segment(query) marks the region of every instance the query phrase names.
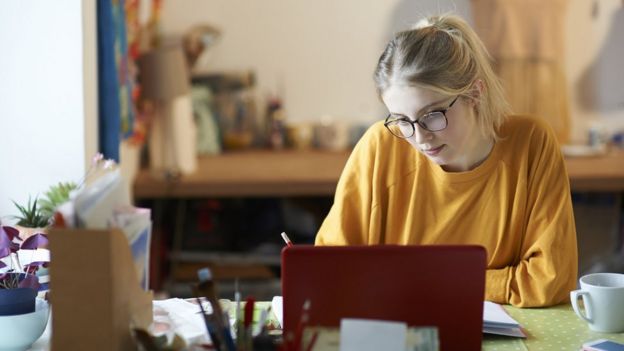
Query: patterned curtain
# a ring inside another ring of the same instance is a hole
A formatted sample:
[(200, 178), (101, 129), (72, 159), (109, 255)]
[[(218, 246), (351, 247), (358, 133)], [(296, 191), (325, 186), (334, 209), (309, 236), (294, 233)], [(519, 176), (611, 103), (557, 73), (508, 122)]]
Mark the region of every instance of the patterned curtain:
[[(157, 27), (162, 0), (97, 0), (98, 67), (99, 111), (99, 150), (105, 157), (119, 161), (119, 145), (122, 140), (128, 139), (134, 143), (142, 144), (145, 138), (145, 122), (139, 107), (139, 96), (140, 88), (137, 82), (136, 61), (141, 53), (148, 48), (150, 40), (142, 40), (142, 38), (154, 36), (153, 32)], [(147, 20), (141, 21), (142, 16), (141, 9), (148, 9)]]

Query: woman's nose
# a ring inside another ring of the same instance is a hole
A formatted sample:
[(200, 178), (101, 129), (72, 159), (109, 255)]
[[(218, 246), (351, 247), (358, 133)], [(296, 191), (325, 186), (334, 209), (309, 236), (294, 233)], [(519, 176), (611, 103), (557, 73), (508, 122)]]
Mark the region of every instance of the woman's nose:
[(418, 144), (422, 144), (426, 141), (431, 140), (433, 133), (421, 127), (421, 126), (417, 124), (413, 127), (415, 127), (414, 134), (411, 138)]

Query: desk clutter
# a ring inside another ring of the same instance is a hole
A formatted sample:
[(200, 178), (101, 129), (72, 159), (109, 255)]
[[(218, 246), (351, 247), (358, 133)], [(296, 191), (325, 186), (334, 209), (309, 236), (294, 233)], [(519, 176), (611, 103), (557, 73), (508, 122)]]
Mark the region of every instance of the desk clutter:
[(147, 328), (152, 322), (152, 292), (147, 290), (149, 285), (149, 251), (151, 239), (151, 212), (131, 206), (127, 187), (119, 169), (110, 161), (106, 161), (99, 155), (81, 185), (69, 196), (69, 200), (56, 208), (54, 225), (50, 230), (50, 299), (53, 307), (51, 347), (55, 350), (73, 350), (86, 348), (92, 350), (131, 350), (136, 349), (130, 331), (130, 326)]
[(105, 159), (98, 153), (83, 178), (77, 182), (60, 183), (50, 188), (41, 199), (37, 197), (25, 207), (16, 204), (22, 215), (15, 227), (2, 226), (0, 232), (0, 250), (6, 260), (0, 264), (0, 284), (5, 292), (29, 292), (11, 297), (4, 302), (11, 315), (1, 321), (16, 328), (3, 327), (0, 344), (0, 349), (26, 349), (39, 337), (46, 327), (50, 313), (54, 331), (51, 342), (55, 350), (79, 349), (88, 344), (90, 350), (132, 350), (133, 346), (129, 325), (148, 326), (152, 320), (151, 305), (152, 293), (147, 291), (151, 226), (150, 211), (131, 206), (128, 188), (115, 162)]
[[(440, 350), (436, 327), (409, 327), (403, 322), (354, 319), (344, 319), (339, 328), (311, 326), (303, 327), (298, 335), (283, 337), (271, 304), (265, 301), (255, 303), (250, 300), (237, 302), (222, 299), (214, 305), (206, 299), (197, 300), (172, 298), (167, 300), (154, 301), (154, 322), (147, 331), (139, 331), (142, 335), (137, 341), (147, 350), (189, 350), (210, 349), (226, 351), (267, 351), (271, 350), (296, 351), (352, 351), (382, 350), (391, 351), (424, 350), (431, 351)], [(223, 329), (231, 333), (224, 342), (214, 329), (213, 319), (207, 325), (202, 315), (202, 310), (209, 321), (216, 315), (212, 306), (220, 307), (230, 324)]]
[[(486, 351), (503, 350), (507, 351), (536, 350), (595, 350), (591, 348), (584, 348), (584, 344), (589, 344), (601, 339), (606, 339), (616, 343), (624, 344), (624, 333), (600, 333), (591, 331), (584, 322), (577, 318), (569, 304), (565, 304), (546, 308), (528, 309), (496, 305), (520, 325), (527, 338), (484, 334), (482, 350)], [(161, 329), (161, 339), (166, 332), (162, 330), (162, 321), (175, 324), (174, 332), (187, 339), (195, 341), (195, 346), (188, 346), (185, 350), (206, 350), (198, 345), (210, 342), (202, 321), (199, 307), (194, 300), (171, 299), (154, 302), (154, 325)], [(255, 302), (253, 317), (254, 333), (257, 332), (263, 311), (270, 310), (265, 323), (266, 333), (269, 337), (269, 344), (255, 345), (253, 350), (283, 350), (293, 350), (280, 345), (284, 343), (279, 326), (279, 297), (275, 297), (273, 303), (266, 301)], [(327, 328), (312, 326), (303, 328), (301, 351), (340, 350), (341, 337), (339, 328)], [(235, 302), (223, 299), (219, 301), (224, 312), (229, 312), (231, 327), (235, 326), (234, 319)], [(407, 337), (408, 342), (417, 335), (431, 337), (435, 335), (432, 329), (425, 334), (417, 328), (408, 328)], [(206, 313), (211, 313), (211, 304), (202, 299)], [(409, 350), (437, 350), (425, 348), (412, 348)], [(309, 346), (316, 333), (316, 342)], [(445, 350), (444, 345), (439, 345), (440, 350)], [(372, 325), (380, 321), (371, 321)], [(484, 312), (489, 308), (484, 306)], [(241, 307), (245, 306), (243, 301)]]
[[(308, 325), (305, 312), (295, 332), (290, 335), (282, 335), (281, 324), (283, 320), (281, 296), (275, 296), (271, 302), (263, 301), (257, 302), (252, 299), (234, 301), (225, 299), (216, 302), (214, 298), (186, 299), (175, 298), (153, 302), (154, 322), (148, 330), (155, 345), (160, 345), (152, 350), (162, 350), (167, 349), (184, 350), (202, 347), (228, 351), (252, 350), (315, 351), (359, 351), (376, 350), (393, 351), (416, 350), (440, 350), (440, 342), (437, 328), (432, 326), (410, 327), (405, 322), (350, 318), (343, 318), (339, 327), (329, 327)], [(509, 336), (523, 338), (527, 336), (519, 323), (500, 305), (486, 301), (484, 305), (483, 333)], [(216, 311), (220, 309), (226, 323), (220, 333), (228, 332), (229, 336), (219, 336), (215, 329)], [(304, 312), (313, 308), (308, 300), (302, 308)], [(206, 318), (202, 318), (202, 311)]]

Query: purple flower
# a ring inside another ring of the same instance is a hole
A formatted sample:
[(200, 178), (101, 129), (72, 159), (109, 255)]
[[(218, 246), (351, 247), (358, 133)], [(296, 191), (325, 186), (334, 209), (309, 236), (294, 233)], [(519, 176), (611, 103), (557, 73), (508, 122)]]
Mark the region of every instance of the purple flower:
[(11, 257), (5, 262), (0, 261), (0, 269), (9, 269), (0, 274), (0, 288), (9, 289), (19, 287), (30, 287), (36, 289), (39, 287), (38, 279), (34, 274), (42, 267), (47, 267), (49, 262), (45, 261), (36, 261), (23, 265), (20, 262), (20, 256), (25, 256), (17, 254), (19, 250), (34, 250), (47, 247), (49, 242), (46, 234), (42, 233), (37, 233), (22, 241), (19, 231), (13, 227), (5, 226), (0, 226), (0, 258)]
[(9, 226), (1, 226), (1, 227), (6, 233), (9, 236), (10, 240), (13, 240), (13, 238), (18, 237), (19, 239), (19, 232), (16, 228)]
[(43, 248), (47, 247), (48, 243), (48, 239), (46, 234), (42, 233), (37, 233), (27, 238), (21, 245), (21, 249), (32, 250), (38, 249), (39, 248)]
[(12, 251), (12, 239), (9, 233), (5, 230), (3, 226), (0, 226), (0, 258), (2, 258), (6, 257), (10, 255)]

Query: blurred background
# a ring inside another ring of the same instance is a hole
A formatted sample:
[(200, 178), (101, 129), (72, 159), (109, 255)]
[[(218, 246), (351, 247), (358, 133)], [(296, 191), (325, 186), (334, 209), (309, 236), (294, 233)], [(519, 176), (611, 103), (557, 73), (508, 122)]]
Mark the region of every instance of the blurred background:
[[(223, 296), (230, 298), (237, 280), (243, 292), (265, 300), (279, 293), (281, 231), (287, 232), (296, 244), (313, 243), (316, 231), (331, 205), (334, 187), (351, 149), (368, 126), (387, 115), (374, 89), (372, 74), (382, 49), (395, 32), (407, 28), (424, 15), (452, 12), (466, 18), (484, 40), (515, 112), (534, 114), (547, 120), (556, 132), (570, 168), (600, 182), (583, 159), (602, 159), (610, 168), (624, 169), (622, 155), (624, 124), (624, 2), (620, 0), (483, 0), (369, 1), (117, 0), (65, 0), (56, 2), (11, 0), (0, 3), (0, 130), (4, 132), (0, 149), (0, 216), (8, 223), (15, 211), (11, 200), (22, 202), (61, 180), (80, 179), (96, 150), (120, 162), (136, 204), (152, 209), (151, 287), (164, 295), (188, 296), (198, 267), (212, 266)], [(622, 175), (611, 185), (572, 185), (579, 244), (581, 274), (593, 271), (623, 271)]]

